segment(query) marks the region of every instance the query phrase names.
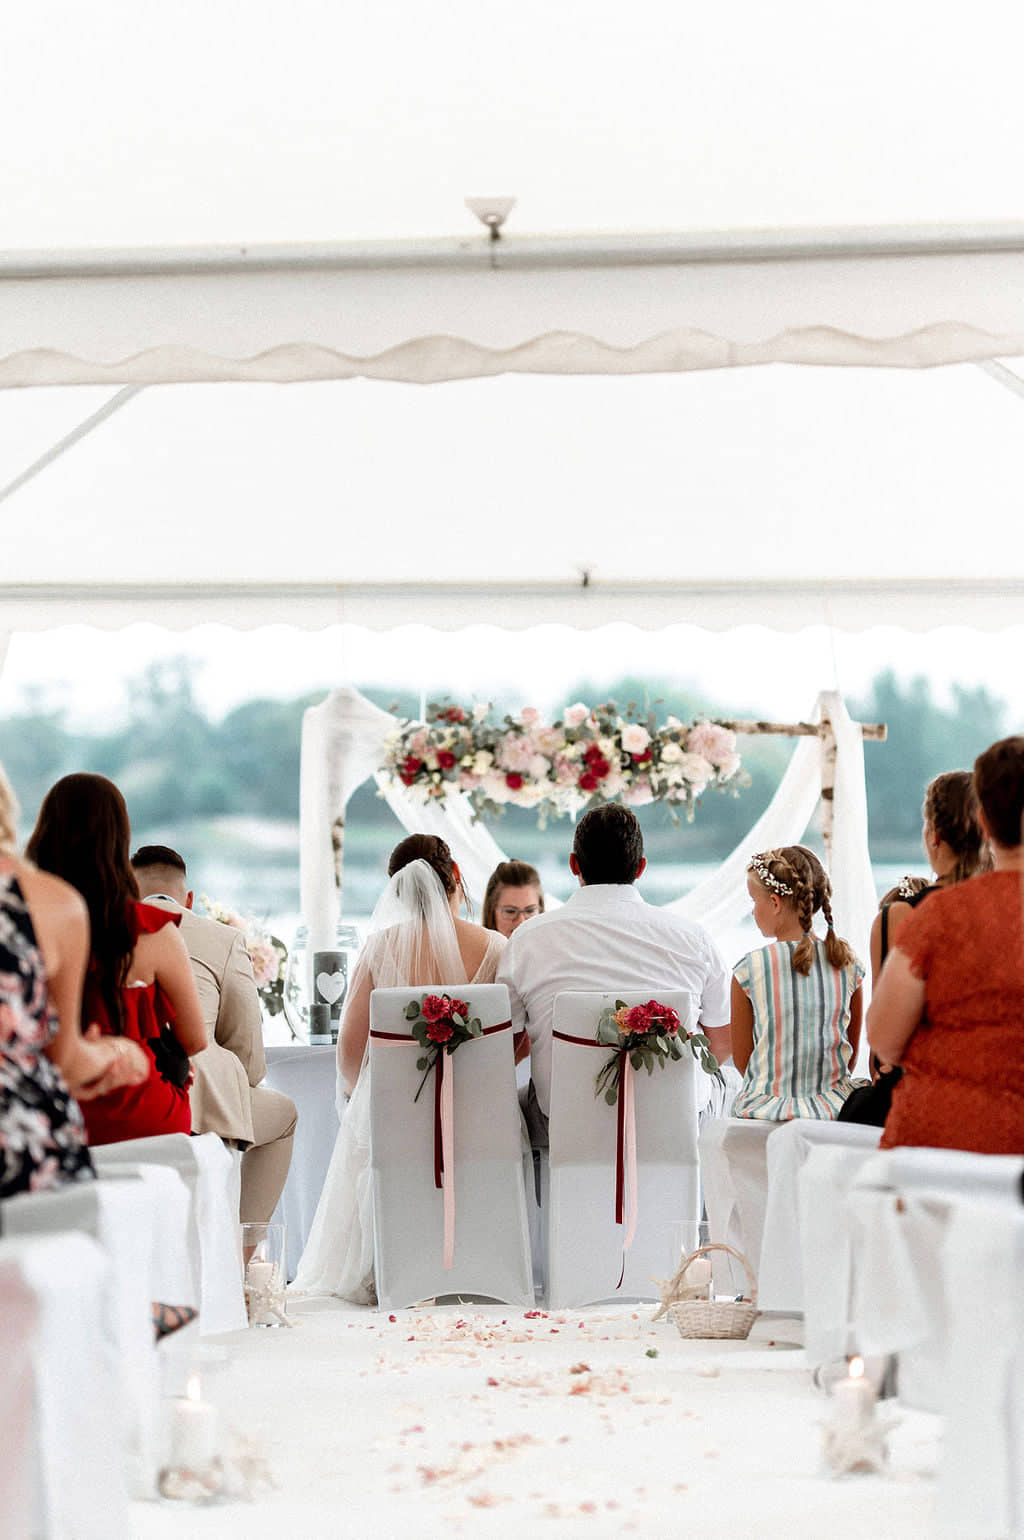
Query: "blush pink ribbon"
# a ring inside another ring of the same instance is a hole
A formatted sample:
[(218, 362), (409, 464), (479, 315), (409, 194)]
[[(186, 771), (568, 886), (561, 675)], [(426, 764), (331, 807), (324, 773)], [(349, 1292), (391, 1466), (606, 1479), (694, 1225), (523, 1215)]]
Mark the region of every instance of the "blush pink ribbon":
[[(443, 1237), (442, 1266), (446, 1271), (454, 1266), (456, 1206), (454, 1184), (454, 1110), (453, 1079), (450, 1062), (451, 1056), (442, 1049), (435, 1060), (434, 1069), (433, 1164), (435, 1188), (442, 1190), (443, 1218)], [(404, 1043), (420, 1046), (411, 1035), (370, 1030), (370, 1039)], [(482, 1029), (481, 1037), (511, 1029), (511, 1022), (507, 1021)]]

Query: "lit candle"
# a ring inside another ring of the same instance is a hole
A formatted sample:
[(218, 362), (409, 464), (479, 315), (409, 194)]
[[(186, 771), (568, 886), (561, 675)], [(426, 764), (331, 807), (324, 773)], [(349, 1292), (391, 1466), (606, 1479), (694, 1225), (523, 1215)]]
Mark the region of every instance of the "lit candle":
[(861, 1428), (871, 1422), (874, 1416), (876, 1398), (874, 1389), (864, 1373), (865, 1366), (863, 1358), (856, 1356), (850, 1360), (848, 1376), (836, 1383), (833, 1393), (836, 1404), (836, 1422), (838, 1427), (849, 1429)]
[(171, 1429), (171, 1465), (180, 1469), (199, 1471), (206, 1469), (216, 1457), (218, 1437), (218, 1420), (216, 1408), (210, 1403), (202, 1399), (199, 1374), (192, 1374), (188, 1381), (186, 1397), (178, 1400), (174, 1404)]

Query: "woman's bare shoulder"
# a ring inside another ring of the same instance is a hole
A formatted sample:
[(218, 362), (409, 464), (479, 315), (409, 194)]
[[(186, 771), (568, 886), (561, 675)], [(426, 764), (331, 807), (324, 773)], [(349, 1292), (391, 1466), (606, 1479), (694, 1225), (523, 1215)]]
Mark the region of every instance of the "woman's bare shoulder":
[(29, 863), (16, 859), (13, 864), (15, 873), (29, 907), (35, 911), (45, 910), (59, 920), (80, 919), (87, 913), (84, 899), (76, 889), (64, 880), (50, 873), (40, 871)]

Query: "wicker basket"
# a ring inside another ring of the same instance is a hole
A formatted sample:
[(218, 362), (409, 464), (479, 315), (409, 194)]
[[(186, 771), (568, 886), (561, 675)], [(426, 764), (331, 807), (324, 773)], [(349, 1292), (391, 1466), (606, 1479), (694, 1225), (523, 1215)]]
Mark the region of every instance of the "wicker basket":
[[(710, 1243), (693, 1252), (683, 1260), (675, 1276), (667, 1287), (664, 1307), (671, 1316), (681, 1336), (690, 1339), (746, 1339), (757, 1315), (757, 1283), (747, 1257), (725, 1243)], [(673, 1293), (684, 1288), (683, 1277), (688, 1266), (695, 1259), (719, 1249), (737, 1258), (745, 1270), (750, 1288), (750, 1298), (738, 1300), (706, 1300), (673, 1298)]]

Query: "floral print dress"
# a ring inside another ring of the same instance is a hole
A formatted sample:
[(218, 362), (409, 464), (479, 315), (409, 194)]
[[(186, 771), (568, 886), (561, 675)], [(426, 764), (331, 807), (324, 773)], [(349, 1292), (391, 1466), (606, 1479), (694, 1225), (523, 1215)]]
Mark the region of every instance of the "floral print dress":
[(0, 870), (0, 1200), (22, 1192), (50, 1190), (93, 1174), (81, 1112), (56, 1065), (44, 1053), (57, 1031), (57, 1018), (49, 996), (46, 973), (28, 908), (14, 872)]

